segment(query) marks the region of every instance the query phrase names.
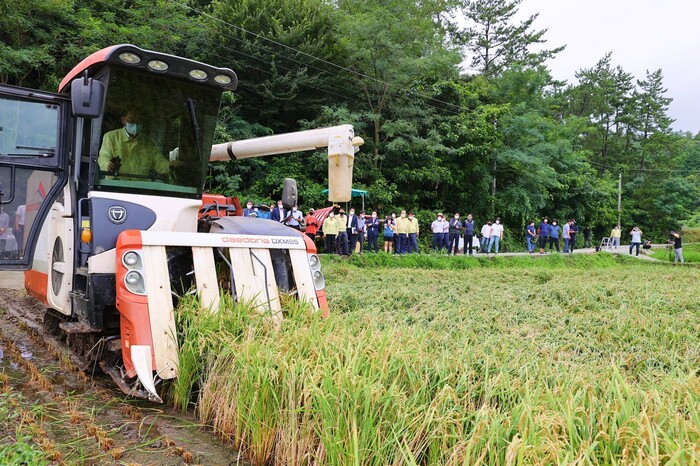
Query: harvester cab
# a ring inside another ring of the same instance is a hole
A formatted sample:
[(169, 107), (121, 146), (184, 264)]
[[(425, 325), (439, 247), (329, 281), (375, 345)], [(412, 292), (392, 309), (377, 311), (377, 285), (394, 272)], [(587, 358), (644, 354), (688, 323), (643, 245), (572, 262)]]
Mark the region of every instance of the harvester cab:
[[(237, 88), (235, 72), (175, 56), (144, 50), (132, 45), (117, 45), (98, 51), (79, 63), (61, 82), (58, 94), (0, 84), (0, 269), (25, 271), (25, 289), (46, 305), (45, 327), (60, 335), (93, 364), (98, 363), (125, 392), (158, 401), (157, 382), (178, 377), (177, 342), (174, 314), (179, 298), (186, 293), (198, 293), (204, 310), (218, 312), (221, 286), (237, 300), (247, 301), (278, 323), (281, 315), (280, 293), (293, 293), (316, 309), (327, 312), (323, 276), (314, 244), (304, 234), (274, 221), (244, 218), (237, 199), (203, 192), (209, 163), (328, 147), (329, 201), (350, 200), (354, 154), (362, 143), (349, 125), (212, 145), (222, 92)], [(283, 198), (288, 207), (297, 202), (294, 180), (286, 180)], [(216, 273), (226, 269), (225, 282)]]

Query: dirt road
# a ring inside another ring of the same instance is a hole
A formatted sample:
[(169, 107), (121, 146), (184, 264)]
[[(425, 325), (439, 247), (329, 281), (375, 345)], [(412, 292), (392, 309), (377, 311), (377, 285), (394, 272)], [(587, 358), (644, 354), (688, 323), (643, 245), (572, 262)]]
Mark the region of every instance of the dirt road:
[(198, 424), (195, 418), (175, 412), (165, 406), (128, 398), (114, 388), (110, 379), (95, 372), (94, 377), (78, 368), (69, 351), (54, 339), (44, 335), (42, 323), (43, 307), (23, 291), (21, 280), (4, 272), (0, 278), (0, 284), (16, 289), (0, 289), (0, 445), (23, 440), (47, 453), (54, 464), (85, 465), (119, 464), (140, 465), (230, 465), (245, 464), (236, 452), (216, 439), (210, 430)]

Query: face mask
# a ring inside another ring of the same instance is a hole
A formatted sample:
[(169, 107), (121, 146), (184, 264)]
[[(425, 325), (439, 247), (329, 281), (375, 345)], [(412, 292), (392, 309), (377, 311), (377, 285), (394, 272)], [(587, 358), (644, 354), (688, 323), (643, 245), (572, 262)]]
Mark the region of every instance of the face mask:
[(376, 218), (378, 216), (376, 214), (372, 214), (372, 218)]
[(247, 208), (250, 209), (252, 208), (252, 204), (247, 204)]
[(278, 208), (281, 208), (279, 209), (283, 208), (283, 204), (278, 204)]
[(330, 213), (332, 214), (329, 214), (330, 219), (331, 218), (334, 218), (334, 214)]
[(294, 206), (292, 209), (293, 212), (296, 212), (297, 210), (296, 206), (295, 208)]
[(356, 213), (354, 211), (350, 211), (350, 215), (354, 215)]
[(132, 136), (137, 136), (141, 131), (143, 127), (143, 125), (142, 124), (132, 123), (126, 122), (125, 127), (126, 131)]
[(401, 216), (403, 218), (407, 217), (405, 216), (407, 215), (402, 213)]
[(459, 215), (455, 215), (455, 219), (459, 219), (461, 217)]
[(500, 224), (500, 221), (496, 221), (496, 224)]

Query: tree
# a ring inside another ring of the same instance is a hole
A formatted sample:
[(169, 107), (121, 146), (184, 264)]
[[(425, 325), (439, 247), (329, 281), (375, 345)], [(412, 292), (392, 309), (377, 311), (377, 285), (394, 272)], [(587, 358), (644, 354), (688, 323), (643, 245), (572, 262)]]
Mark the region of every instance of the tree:
[(546, 43), (543, 37), (547, 30), (534, 31), (532, 27), (539, 14), (535, 14), (519, 24), (511, 24), (522, 0), (482, 0), (480, 1), (464, 1), (458, 9), (471, 24), (466, 29), (458, 30), (457, 37), (471, 56), (471, 69), (487, 76), (497, 75), (508, 68), (515, 65), (539, 66), (565, 48), (564, 46), (548, 50), (532, 51), (532, 45)]

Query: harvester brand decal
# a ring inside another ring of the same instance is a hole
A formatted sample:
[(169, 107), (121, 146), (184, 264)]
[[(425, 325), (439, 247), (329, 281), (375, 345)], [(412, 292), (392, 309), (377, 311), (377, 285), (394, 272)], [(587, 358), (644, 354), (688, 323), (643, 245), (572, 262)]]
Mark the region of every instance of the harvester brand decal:
[(296, 238), (272, 238), (250, 237), (223, 236), (221, 239), (222, 242), (227, 243), (252, 244), (267, 245), (271, 244), (276, 245), (300, 245), (300, 239)]
[(297, 238), (293, 238), (277, 239), (273, 238), (272, 240), (272, 244), (294, 245), (296, 245), (300, 244), (299, 239)]
[(126, 219), (127, 213), (126, 209), (122, 206), (111, 206), (108, 210), (108, 217), (111, 222), (115, 224), (119, 224), (123, 223)]
[(222, 242), (229, 243), (234, 243), (255, 244), (269, 244), (270, 240), (266, 238), (252, 237), (230, 237), (224, 236), (222, 238)]

